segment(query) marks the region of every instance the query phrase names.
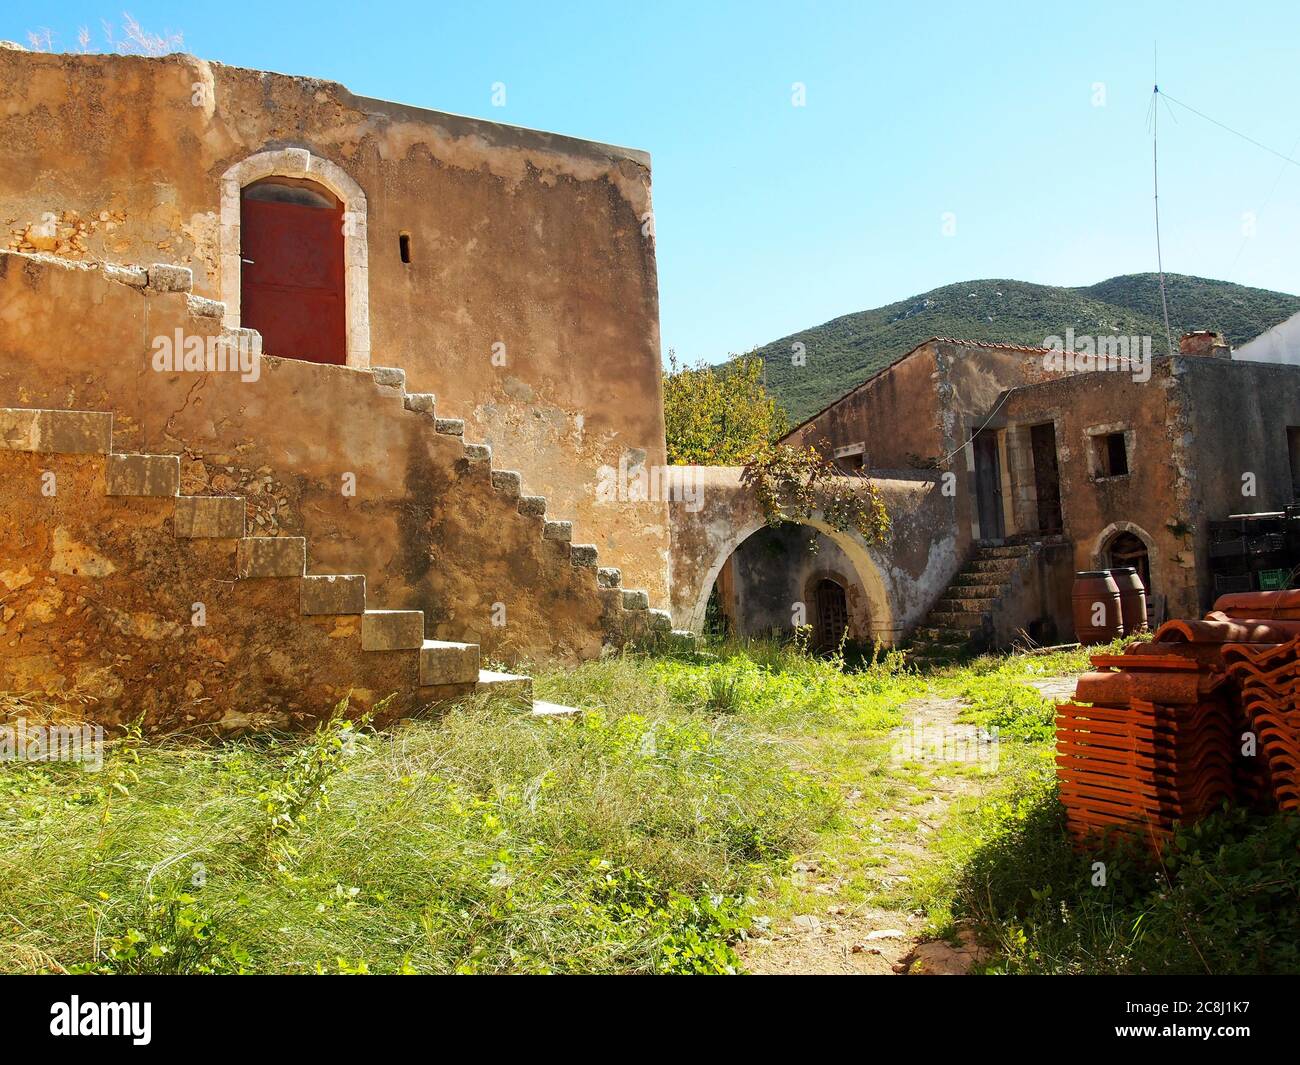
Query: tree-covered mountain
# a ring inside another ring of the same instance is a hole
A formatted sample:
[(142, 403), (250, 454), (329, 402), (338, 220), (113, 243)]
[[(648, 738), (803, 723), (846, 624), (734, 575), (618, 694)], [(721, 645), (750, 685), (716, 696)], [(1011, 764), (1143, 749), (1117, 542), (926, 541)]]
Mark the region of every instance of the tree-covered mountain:
[[(1078, 335), (1152, 335), (1154, 352), (1165, 352), (1165, 333), (1157, 274), (1135, 274), (1115, 277), (1090, 286), (1070, 288), (1006, 280), (978, 280), (949, 285), (882, 307), (846, 315), (769, 343), (758, 349), (766, 364), (766, 385), (797, 424), (931, 336), (1042, 345), (1048, 336), (1063, 336), (1069, 327)], [(1220, 331), (1235, 345), (1241, 344), (1300, 310), (1300, 297), (1213, 280), (1166, 273), (1170, 323), (1175, 345), (1182, 332), (1204, 328)], [(799, 365), (792, 347), (798, 342), (804, 346), (804, 365)]]

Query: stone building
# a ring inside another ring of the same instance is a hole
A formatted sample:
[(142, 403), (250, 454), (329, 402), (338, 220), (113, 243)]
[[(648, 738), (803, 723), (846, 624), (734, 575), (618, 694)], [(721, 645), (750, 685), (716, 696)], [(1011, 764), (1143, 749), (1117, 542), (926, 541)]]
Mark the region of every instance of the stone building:
[(4, 464), (0, 689), (84, 694), (108, 720), (146, 709), (155, 725), (317, 714), (350, 691), (362, 705), (403, 689), (413, 700), (474, 689), (481, 663), (588, 658), (640, 631), (666, 626), (670, 545), (666, 505), (651, 498), (605, 503), (596, 492), (602, 468), (664, 464), (656, 273), (649, 158), (642, 152), (360, 97), (333, 83), (227, 67), (186, 56), (52, 55), (4, 45), (0, 50), (0, 456)]
[[(716, 565), (723, 608), (747, 633), (787, 628), (793, 603), (822, 642), (833, 640), (846, 622), (851, 639), (910, 638), (921, 650), (942, 653), (973, 643), (1008, 645), (1023, 633), (1045, 643), (1074, 639), (1069, 592), (1075, 570), (1132, 565), (1143, 575), (1155, 617), (1199, 616), (1215, 598), (1209, 565), (1209, 523), (1237, 514), (1282, 510), (1300, 483), (1300, 366), (1233, 359), (1220, 338), (1203, 332), (1185, 335), (1176, 356), (1150, 357), (1136, 341), (1132, 352), (1085, 358), (1063, 350), (937, 338), (927, 341), (798, 426), (786, 438), (790, 443), (818, 445), (851, 475), (865, 468), (879, 484), (912, 484), (918, 490), (892, 500), (891, 510), (903, 523), (890, 545), (859, 553), (856, 563), (833, 543), (813, 553), (797, 550), (793, 532), (758, 530), (748, 537), (707, 536), (688, 516), (673, 516), (679, 572), (711, 572), (700, 556)], [(880, 587), (875, 610), (889, 610), (887, 623), (870, 616), (870, 589)], [(679, 619), (701, 620), (679, 604)]]
[(849, 475), (868, 470), (894, 520), (891, 540), (872, 545), (813, 514), (801, 529), (768, 529), (735, 468), (698, 469), (692, 506), (643, 488), (665, 464), (650, 159), (641, 152), (355, 96), (337, 84), (222, 66), (197, 59), (38, 54), (0, 44), (0, 690), (47, 694), (111, 723), (143, 716), (151, 729), (309, 723), (343, 699), (393, 715), (484, 688), (528, 696), (528, 677), (484, 666), (590, 658), (648, 634), (701, 628), (712, 600), (745, 633), (812, 624), (819, 642), (1007, 642), (1023, 629), (1043, 639), (1069, 639), (1068, 583), (1074, 569), (1124, 561), (1146, 572), (1159, 612), (1194, 613), (1208, 601), (1206, 521), (1288, 502), (1300, 474), (1300, 367), (1231, 360), (1205, 335), (1139, 374), (1067, 366), (1043, 349), (942, 339), (930, 340), (793, 431), (790, 441), (823, 443)]

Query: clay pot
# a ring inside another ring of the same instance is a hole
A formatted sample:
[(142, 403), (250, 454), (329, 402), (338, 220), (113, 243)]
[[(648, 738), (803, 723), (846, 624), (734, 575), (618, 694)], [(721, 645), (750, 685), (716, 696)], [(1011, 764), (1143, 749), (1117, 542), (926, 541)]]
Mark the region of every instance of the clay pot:
[(1147, 613), (1146, 590), (1135, 568), (1131, 567), (1111, 568), (1109, 572), (1119, 590), (1121, 601), (1121, 611), (1124, 635), (1133, 635), (1146, 630), (1148, 621)]
[(1124, 634), (1124, 621), (1119, 587), (1108, 571), (1077, 571), (1072, 590), (1072, 610), (1077, 639), (1084, 645), (1108, 642)]

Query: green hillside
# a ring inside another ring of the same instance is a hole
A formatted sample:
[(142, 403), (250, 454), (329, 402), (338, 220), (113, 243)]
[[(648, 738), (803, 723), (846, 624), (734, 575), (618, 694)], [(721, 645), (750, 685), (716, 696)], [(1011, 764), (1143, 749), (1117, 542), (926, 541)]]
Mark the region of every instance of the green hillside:
[[(1091, 286), (1072, 288), (1032, 284), (1013, 280), (977, 280), (945, 286), (887, 306), (847, 315), (770, 343), (758, 349), (767, 366), (767, 384), (797, 424), (929, 337), (936, 336), (1037, 345), (1071, 327), (1079, 334), (1152, 335), (1154, 352), (1164, 353), (1164, 331), (1157, 274), (1118, 276)], [(1166, 274), (1173, 339), (1193, 328), (1212, 328), (1224, 333), (1233, 344), (1241, 344), (1300, 310), (1300, 297), (1190, 276)], [(799, 341), (806, 347), (806, 366), (793, 365), (792, 344)]]

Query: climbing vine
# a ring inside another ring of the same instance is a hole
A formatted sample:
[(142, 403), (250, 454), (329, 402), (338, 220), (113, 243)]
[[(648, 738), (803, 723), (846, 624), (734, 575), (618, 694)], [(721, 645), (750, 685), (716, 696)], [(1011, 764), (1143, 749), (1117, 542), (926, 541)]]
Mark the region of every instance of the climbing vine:
[(744, 466), (741, 482), (753, 492), (766, 522), (773, 527), (786, 522), (803, 523), (817, 513), (831, 528), (844, 532), (857, 532), (869, 544), (881, 543), (889, 537), (890, 520), (880, 489), (865, 475), (843, 471), (813, 445), (798, 447), (786, 444), (776, 444), (754, 452)]

